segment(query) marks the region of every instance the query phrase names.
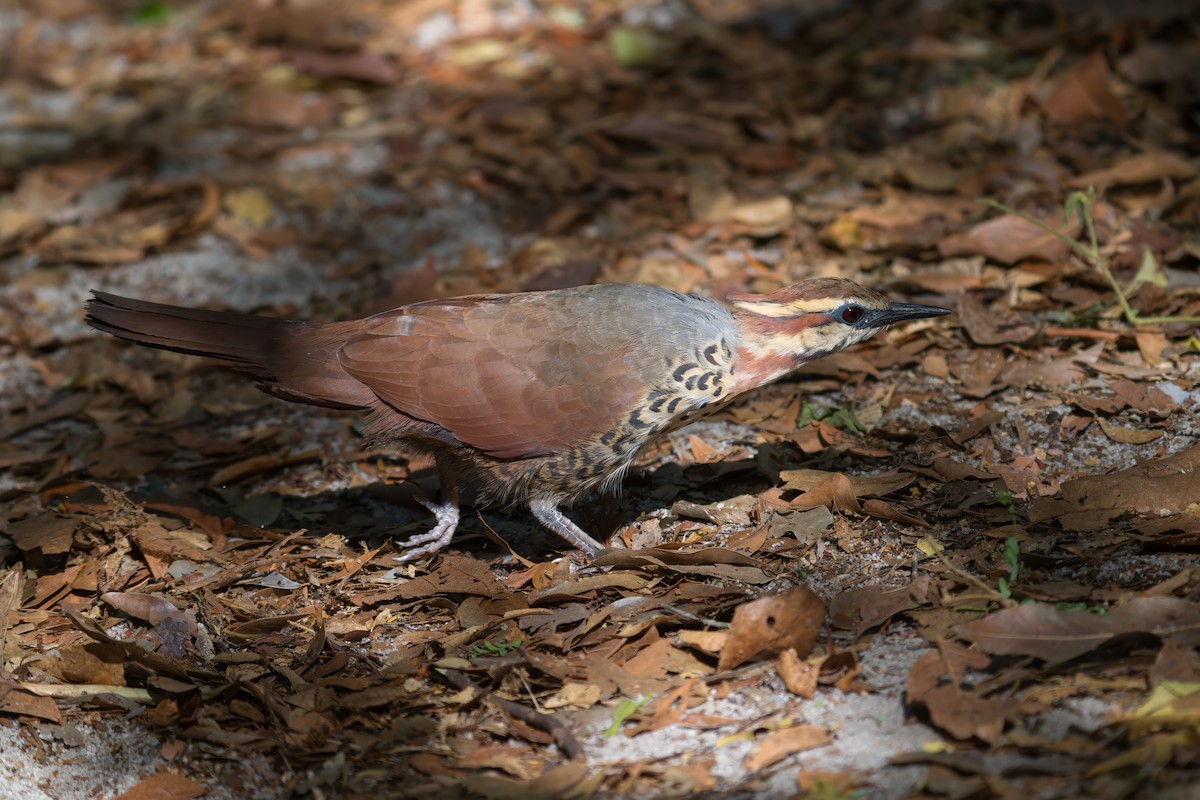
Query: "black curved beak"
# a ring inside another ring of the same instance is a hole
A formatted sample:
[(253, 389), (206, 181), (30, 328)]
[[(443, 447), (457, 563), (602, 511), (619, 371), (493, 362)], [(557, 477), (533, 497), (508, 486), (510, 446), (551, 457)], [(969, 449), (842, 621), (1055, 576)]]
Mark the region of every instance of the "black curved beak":
[(936, 317), (954, 313), (950, 310), (938, 307), (904, 303), (892, 302), (884, 309), (869, 313), (868, 324), (873, 327), (880, 327), (908, 320)]

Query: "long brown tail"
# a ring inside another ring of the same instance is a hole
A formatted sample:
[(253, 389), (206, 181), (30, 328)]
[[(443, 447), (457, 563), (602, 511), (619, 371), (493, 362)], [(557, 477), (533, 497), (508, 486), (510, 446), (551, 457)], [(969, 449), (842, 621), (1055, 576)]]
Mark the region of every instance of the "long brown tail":
[(369, 388), (342, 370), (336, 354), (349, 337), (362, 328), (360, 320), (320, 325), (233, 312), (219, 312), (154, 303), (95, 291), (86, 306), (88, 324), (99, 331), (145, 346), (216, 359), (227, 363), (231, 368), (255, 377), (261, 390), (287, 400), (337, 408), (370, 408), (375, 398)]

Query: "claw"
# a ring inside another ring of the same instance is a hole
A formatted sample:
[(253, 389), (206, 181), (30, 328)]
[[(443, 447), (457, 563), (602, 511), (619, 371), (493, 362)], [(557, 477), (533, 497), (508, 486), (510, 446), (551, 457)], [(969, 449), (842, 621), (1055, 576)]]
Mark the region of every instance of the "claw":
[(556, 502), (544, 498), (531, 501), (530, 510), (544, 526), (558, 535), (591, 558), (604, 549), (604, 545), (589, 536), (559, 510)]
[(422, 491), (417, 491), (416, 500), (435, 514), (435, 526), (428, 531), (398, 544), (398, 548), (405, 551), (396, 560), (400, 562), (407, 562), (437, 552), (451, 541), (460, 519), (460, 512), (457, 487), (453, 476), (439, 459), (437, 464), (443, 499), (440, 503), (429, 499)]

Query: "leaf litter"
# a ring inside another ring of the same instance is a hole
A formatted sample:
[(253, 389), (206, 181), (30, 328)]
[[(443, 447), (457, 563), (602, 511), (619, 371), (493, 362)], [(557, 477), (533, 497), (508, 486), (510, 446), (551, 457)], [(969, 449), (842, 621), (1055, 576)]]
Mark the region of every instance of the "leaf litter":
[[(1068, 191), (1096, 186), (1096, 245), (1142, 315), (1189, 317), (1200, 312), (1194, 236), (1200, 192), (1191, 138), (1195, 47), (1165, 23), (1197, 24), (1187, 8), (1155, 7), (1162, 19), (1069, 12), (1055, 22), (1000, 6), (825, 3), (781, 13), (770, 3), (667, 5), (598, 2), (540, 10), (505, 3), (215, 4), (185, 12), (149, 3), (124, 18), (88, 2), (43, 2), (0, 12), (0, 41), (12, 79), (0, 94), (0, 303), (0, 776), (24, 797), (507, 796), (624, 796), (695, 792), (763, 796), (861, 791), (868, 797), (1109, 796), (1186, 790), (1196, 764), (1196, 337), (1193, 323), (1124, 324), (1104, 278), (1045, 229), (976, 204), (989, 196), (1076, 238), (1079, 221), (1062, 216)], [(438, 296), (641, 279), (692, 292), (762, 291), (828, 273), (959, 310), (958, 316), (885, 333), (648, 447), (621, 498), (589, 501), (576, 510), (585, 529), (625, 545), (576, 570), (526, 518), (491, 509), (466, 522), (449, 551), (425, 564), (399, 564), (392, 544), (428, 524), (404, 483), (428, 480), (426, 463), (359, 452), (353, 419), (274, 403), (236, 380), (183, 359), (121, 348), (86, 335), (78, 314), (87, 289), (329, 320)]]

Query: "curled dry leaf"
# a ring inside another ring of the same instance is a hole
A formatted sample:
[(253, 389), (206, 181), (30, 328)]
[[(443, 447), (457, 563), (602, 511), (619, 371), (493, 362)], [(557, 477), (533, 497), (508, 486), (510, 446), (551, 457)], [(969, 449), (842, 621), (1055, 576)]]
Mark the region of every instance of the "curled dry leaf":
[[(792, 491), (804, 492), (800, 496), (779, 507), (802, 509), (820, 507), (857, 512), (862, 509), (857, 499), (862, 496), (884, 496), (908, 486), (915, 479), (910, 473), (898, 473), (851, 477), (841, 473), (833, 473), (813, 469), (781, 470), (780, 478), (785, 484), (779, 492)], [(774, 503), (772, 492), (763, 496)]]
[(742, 764), (748, 771), (754, 772), (774, 764), (792, 754), (824, 746), (832, 741), (830, 733), (822, 727), (807, 724), (774, 731), (766, 735), (746, 757)]
[(919, 517), (909, 512), (903, 507), (895, 503), (876, 498), (872, 498), (864, 501), (862, 505), (862, 511), (869, 516), (879, 519), (894, 521), (917, 527), (927, 527), (928, 523)]
[(49, 697), (38, 696), (19, 686), (17, 682), (0, 675), (0, 714), (18, 716), (29, 716), (47, 720), (56, 724), (62, 724), (63, 718), (54, 700)]
[(1159, 438), (1164, 434), (1164, 430), (1148, 429), (1139, 429), (1120, 426), (1110, 422), (1103, 418), (1098, 418), (1098, 423), (1105, 434), (1113, 441), (1124, 444), (1145, 444)]
[(811, 700), (815, 695), (819, 677), (821, 663), (825, 660), (825, 656), (816, 657), (808, 660), (802, 660), (794, 649), (789, 648), (780, 653), (777, 668), (778, 673), (786, 688), (795, 695)]
[(195, 621), (168, 600), (152, 595), (133, 592), (108, 592), (101, 595), (101, 600), (127, 614), (156, 626), (169, 621), (185, 623), (190, 622), (192, 627), (195, 628)]
[(807, 587), (799, 586), (784, 594), (765, 597), (740, 606), (735, 610), (718, 665), (718, 670), (726, 671), (760, 656), (775, 654), (789, 648), (806, 655), (810, 650), (825, 617), (825, 607), (821, 600)]
[(57, 667), (62, 677), (70, 683), (79, 684), (115, 686), (125, 686), (124, 663), (124, 651), (117, 647), (96, 642), (88, 642), (64, 648), (59, 654)]

